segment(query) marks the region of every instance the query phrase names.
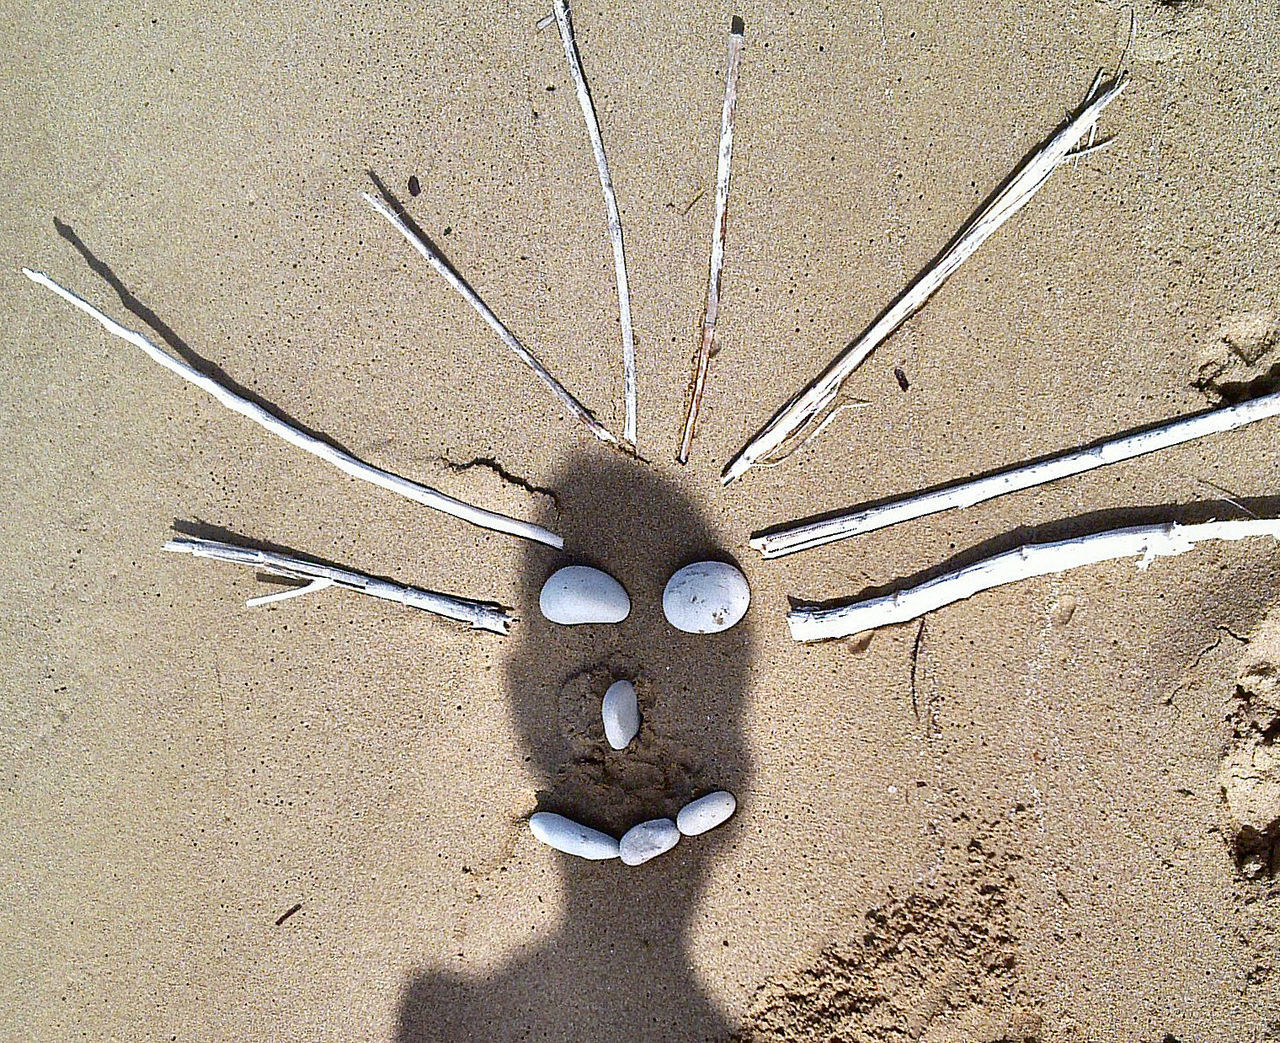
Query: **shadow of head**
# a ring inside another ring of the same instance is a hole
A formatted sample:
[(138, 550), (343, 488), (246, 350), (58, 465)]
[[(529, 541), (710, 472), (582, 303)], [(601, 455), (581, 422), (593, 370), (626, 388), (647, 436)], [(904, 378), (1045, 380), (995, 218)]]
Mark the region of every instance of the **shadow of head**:
[[(723, 558), (708, 524), (677, 489), (637, 462), (614, 455), (575, 458), (554, 477), (558, 516), (549, 508), (539, 521), (562, 532), (568, 552), (556, 555), (530, 544), (521, 561), (520, 621), (508, 639), (507, 688), (523, 756), (538, 776), (538, 809), (558, 812), (617, 836), (642, 820), (670, 816), (693, 797), (721, 788), (741, 793), (748, 772), (741, 731), (742, 695), (749, 665), (750, 614), (734, 628), (717, 635), (683, 635), (666, 622), (660, 604), (666, 581), (676, 569), (697, 559)], [(504, 963), (470, 975), (435, 969), (412, 974), (398, 1010), (398, 1043), (445, 1039), (721, 1039), (730, 1025), (702, 986), (689, 960), (687, 930), (710, 860), (737, 828), (733, 820), (707, 834), (681, 840), (674, 849), (638, 867), (555, 854), (561, 871), (562, 912), (554, 935), (526, 944)], [(566, 627), (548, 622), (537, 609), (541, 587), (555, 568), (574, 563), (602, 567), (622, 583), (631, 598), (631, 613), (623, 623)], [(642, 715), (641, 731), (627, 748), (615, 752), (604, 739), (600, 701), (610, 682), (624, 678), (635, 682)]]
[[(708, 524), (676, 487), (656, 476), (642, 464), (612, 454), (606, 459), (580, 457), (570, 462), (554, 479), (560, 517), (544, 519), (565, 536), (566, 553), (550, 558), (540, 547), (527, 550), (522, 573), (521, 616), (507, 670), (508, 693), (526, 761), (536, 769), (539, 783), (538, 810), (558, 812), (617, 836), (644, 819), (671, 817), (689, 800), (719, 788), (739, 793), (748, 769), (742, 738), (742, 700), (749, 663), (751, 612), (740, 624), (720, 634), (696, 635), (676, 631), (662, 615), (662, 594), (668, 578), (680, 567), (701, 559), (732, 560), (719, 547)], [(566, 564), (587, 564), (603, 569), (622, 583), (631, 598), (631, 614), (621, 624), (554, 625), (537, 608), (541, 586), (554, 570)], [(642, 720), (640, 734), (624, 750), (614, 751), (604, 739), (600, 701), (611, 681), (628, 679), (636, 685)], [(681, 862), (688, 872), (732, 830), (724, 829), (685, 841), (656, 861), (669, 873)], [(613, 863), (612, 872), (638, 873)]]

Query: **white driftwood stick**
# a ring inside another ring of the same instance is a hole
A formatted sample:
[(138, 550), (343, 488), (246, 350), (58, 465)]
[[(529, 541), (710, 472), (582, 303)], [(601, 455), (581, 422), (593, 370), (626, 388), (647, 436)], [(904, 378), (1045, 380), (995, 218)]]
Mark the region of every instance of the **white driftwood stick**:
[(1085, 449), (1063, 454), (1048, 460), (999, 472), (973, 481), (810, 522), (768, 532), (752, 538), (749, 543), (767, 559), (780, 557), (946, 510), (971, 506), (1006, 494), (1036, 486), (1217, 433), (1228, 431), (1280, 414), (1280, 391), (1243, 403), (1210, 411)]
[(577, 398), (570, 393), (499, 319), (475, 291), (452, 267), (446, 260), (412, 230), (406, 222), (388, 204), (364, 191), (361, 195), (369, 206), (387, 220), (405, 239), (471, 306), (517, 356), (552, 392), (576, 419), (580, 420), (597, 438), (608, 444), (616, 444), (616, 439)]
[(166, 542), (163, 549), (250, 567), (287, 578), (310, 581), (301, 587), (249, 600), (248, 606), (267, 604), (334, 586), (341, 587), (469, 624), (472, 628), (507, 634), (513, 617), (497, 604), (455, 597), (399, 584), (357, 572), (273, 552), (202, 539), (181, 538)]
[(834, 398), (843, 382), (879, 344), (908, 319), (999, 227), (1032, 199), (1056, 168), (1079, 154), (1073, 150), (1096, 125), (1100, 115), (1125, 87), (1127, 77), (1122, 73), (1090, 100), (1019, 169), (1005, 187), (982, 209), (938, 260), (916, 278), (891, 307), (833, 361), (816, 380), (792, 397), (722, 471), (721, 482), (727, 485), (772, 453), (824, 409)]
[(363, 462), (329, 443), (297, 429), (255, 403), (235, 393), (183, 361), (163, 351), (139, 332), (126, 328), (74, 293), (66, 289), (41, 272), (23, 268), (23, 273), (34, 282), (45, 287), (98, 322), (108, 332), (139, 348), (160, 365), (209, 394), (225, 407), (248, 418), (284, 440), (329, 463), (351, 476), (388, 490), (406, 498), (484, 528), (521, 537), (560, 549), (564, 543), (560, 536), (540, 526), (477, 507)]
[(718, 156), (714, 216), (709, 280), (701, 343), (694, 364), (694, 370), (690, 386), (688, 409), (681, 445), (677, 454), (677, 461), (682, 464), (687, 463), (697, 423), (717, 326), (724, 253), (725, 224), (731, 177), (734, 117), (744, 27), (741, 19), (735, 16), (732, 20)]
[(621, 220), (598, 121), (574, 37), (567, 0), (554, 0), (553, 11), (579, 104), (586, 124), (605, 202), (607, 223), (614, 258), (623, 349), (625, 413), (623, 440), (634, 448), (637, 440), (637, 401), (635, 344)]
[(1191, 549), (1197, 543), (1210, 540), (1241, 540), (1259, 535), (1280, 539), (1280, 519), (1213, 522), (1189, 525), (1168, 524), (1131, 527), (1053, 543), (1026, 545), (896, 593), (828, 608), (799, 607), (789, 613), (787, 619), (793, 640), (807, 642), (842, 637), (913, 619), (986, 590), (1031, 577), (1060, 573), (1074, 568), (1113, 559), (1142, 555), (1138, 568), (1144, 568), (1156, 557), (1178, 555)]

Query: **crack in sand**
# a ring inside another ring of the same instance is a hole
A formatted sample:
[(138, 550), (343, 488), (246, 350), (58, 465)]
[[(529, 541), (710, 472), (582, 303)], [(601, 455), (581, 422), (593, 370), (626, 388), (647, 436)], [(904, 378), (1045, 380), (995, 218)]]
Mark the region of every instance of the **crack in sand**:
[(520, 489), (532, 495), (549, 498), (558, 511), (560, 506), (557, 494), (552, 488), (535, 485), (531, 481), (509, 471), (493, 456), (477, 456), (464, 461), (456, 461), (446, 455), (436, 457), (436, 461), (454, 473), (461, 473), (477, 468), (488, 470), (499, 478), (503, 483)]

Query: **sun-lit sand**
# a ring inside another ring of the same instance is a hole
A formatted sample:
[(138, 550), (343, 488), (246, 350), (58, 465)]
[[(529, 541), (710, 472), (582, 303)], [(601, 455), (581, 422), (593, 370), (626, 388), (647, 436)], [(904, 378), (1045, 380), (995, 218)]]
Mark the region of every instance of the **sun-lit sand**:
[[(822, 6), (592, 5), (580, 0), (573, 21), (620, 205), (636, 338), (639, 460), (596, 440), (359, 195), (385, 188), (527, 349), (615, 436), (626, 420), (615, 269), (596, 166), (560, 40), (539, 6), (4, 4), (0, 238), (0, 778), (0, 1036), (26, 1040), (837, 1040), (1246, 1041), (1280, 1032), (1280, 904), (1269, 823), (1279, 797), (1280, 552), (1269, 539), (1206, 545), (1141, 572), (1123, 560), (1008, 585), (867, 637), (799, 646), (787, 634), (788, 597), (817, 601), (877, 594), (1018, 546), (1126, 526), (1280, 517), (1274, 419), (1061, 481), (766, 562), (747, 543), (764, 526), (904, 495), (1072, 449), (1273, 387), (1280, 328), (1275, 5), (1208, 0), (1139, 0), (1126, 89), (1101, 121), (1110, 146), (1063, 168), (845, 382), (851, 409), (782, 463), (721, 487), (719, 471), (784, 402), (862, 333), (1122, 55), (1129, 9), (1092, 0)], [(372, 466), (565, 536), (565, 552), (478, 528), (344, 475), (224, 408), (22, 276), (37, 268), (176, 356)], [(174, 535), (267, 547), (396, 582), (506, 606), (517, 618), (506, 637), (335, 588), (250, 609), (245, 600), (280, 590), (251, 571), (162, 551)], [(560, 812), (615, 835), (719, 788), (738, 801), (730, 821), (640, 866), (574, 861), (536, 842), (527, 816)], [(675, 464), (705, 305), (730, 16), (745, 22), (717, 338), (688, 466)], [(679, 634), (662, 620), (663, 585), (683, 564), (736, 559), (752, 587), (746, 618), (720, 635)], [(555, 627), (536, 610), (545, 577), (570, 561), (601, 566), (625, 585), (633, 611), (619, 626)], [(641, 732), (620, 752), (604, 742), (599, 700), (619, 677), (636, 682)]]

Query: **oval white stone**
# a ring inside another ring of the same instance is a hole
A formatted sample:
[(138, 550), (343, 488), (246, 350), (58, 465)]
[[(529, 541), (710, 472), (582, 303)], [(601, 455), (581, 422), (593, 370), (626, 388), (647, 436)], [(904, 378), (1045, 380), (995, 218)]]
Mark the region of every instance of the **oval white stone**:
[(729, 629), (742, 619), (750, 603), (750, 591), (745, 577), (739, 569), (727, 563), (715, 561), (704, 561), (688, 565), (673, 574), (666, 585), (663, 596), (663, 612), (672, 626), (684, 632), (702, 634), (714, 633)]
[(609, 835), (578, 823), (562, 815), (538, 811), (529, 818), (529, 827), (537, 840), (561, 852), (592, 860), (605, 860), (618, 857), (620, 852), (619, 842)]
[(631, 828), (622, 838), (620, 845), (621, 860), (628, 866), (637, 866), (672, 849), (680, 839), (681, 833), (675, 822), (668, 818), (661, 818), (643, 822)]
[(733, 814), (736, 808), (736, 798), (728, 791), (717, 791), (693, 801), (681, 809), (677, 816), (676, 822), (680, 833), (686, 836), (694, 836), (707, 832), (728, 820)]
[(568, 625), (595, 623), (619, 623), (629, 615), (630, 600), (625, 590), (617, 580), (603, 571), (587, 566), (575, 565), (559, 569), (549, 577), (541, 590), (539, 604), (542, 614), (552, 622)]
[(634, 739), (639, 730), (640, 720), (636, 692), (633, 684), (626, 680), (619, 680), (610, 685), (603, 698), (601, 714), (606, 738), (610, 746), (615, 750), (622, 750)]

